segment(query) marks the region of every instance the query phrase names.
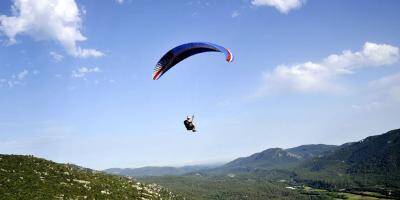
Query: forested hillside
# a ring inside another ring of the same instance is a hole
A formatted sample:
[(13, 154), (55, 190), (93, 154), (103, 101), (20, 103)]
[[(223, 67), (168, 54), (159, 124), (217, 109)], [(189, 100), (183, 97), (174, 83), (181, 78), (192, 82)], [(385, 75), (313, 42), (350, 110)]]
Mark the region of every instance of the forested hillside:
[(295, 171), (297, 175), (296, 179), (318, 187), (333, 188), (362, 188), (374, 190), (391, 190), (398, 191), (400, 188), (400, 129), (393, 130), (381, 135), (371, 136), (357, 142), (349, 143), (343, 145), (331, 154), (310, 160), (299, 167)]
[(74, 165), (60, 164), (31, 156), (5, 155), (0, 155), (0, 199), (16, 199), (20, 200), (43, 199), (47, 199), (51, 200), (56, 199), (142, 199), (180, 199), (170, 192), (155, 184), (147, 185), (123, 177), (105, 174), (101, 172), (79, 167)]

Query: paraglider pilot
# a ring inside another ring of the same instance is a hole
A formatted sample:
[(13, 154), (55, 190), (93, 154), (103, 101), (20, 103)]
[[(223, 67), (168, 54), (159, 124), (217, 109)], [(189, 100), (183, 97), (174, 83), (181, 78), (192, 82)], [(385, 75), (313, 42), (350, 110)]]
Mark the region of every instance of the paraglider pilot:
[(188, 131), (196, 132), (195, 127), (195, 125), (193, 123), (194, 116), (193, 115), (191, 119), (188, 115), (185, 121), (184, 119), (184, 124), (185, 126)]

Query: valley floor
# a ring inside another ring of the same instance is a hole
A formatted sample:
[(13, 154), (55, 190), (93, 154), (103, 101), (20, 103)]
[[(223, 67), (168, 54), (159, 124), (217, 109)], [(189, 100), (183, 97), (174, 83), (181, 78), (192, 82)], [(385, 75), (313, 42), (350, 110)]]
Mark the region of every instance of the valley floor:
[(141, 181), (148, 183), (157, 183), (173, 191), (190, 200), (223, 199), (231, 200), (240, 199), (252, 199), (256, 200), (273, 199), (347, 199), (353, 200), (362, 199), (370, 200), (381, 199), (391, 199), (391, 198), (378, 193), (362, 191), (345, 191), (337, 192), (314, 188), (307, 186), (302, 186), (294, 185), (290, 183), (281, 181), (275, 181), (265, 180), (263, 181), (250, 178), (238, 177), (224, 177), (212, 176), (207, 177), (206, 176), (195, 176), (177, 176), (149, 177), (141, 178)]

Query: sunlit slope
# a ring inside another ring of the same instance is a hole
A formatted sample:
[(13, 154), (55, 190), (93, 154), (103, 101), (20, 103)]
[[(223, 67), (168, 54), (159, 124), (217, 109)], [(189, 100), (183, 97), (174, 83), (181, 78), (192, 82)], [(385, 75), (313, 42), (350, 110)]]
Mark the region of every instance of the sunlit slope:
[(312, 159), (304, 164), (296, 170), (297, 178), (299, 180), (307, 182), (316, 186), (331, 187), (351, 187), (374, 188), (387, 188), (400, 189), (400, 129), (393, 130), (381, 135), (371, 136), (357, 142), (344, 144), (338, 149), (332, 153), (322, 157)]
[(126, 178), (117, 176), (104, 174), (104, 173), (72, 165), (60, 164), (31, 156), (9, 155), (0, 155), (0, 199), (94, 199), (180, 199), (158, 185), (145, 185)]
[(331, 145), (318, 144), (316, 145), (303, 145), (298, 147), (287, 149), (277, 148), (273, 148), (267, 149), (261, 152), (256, 153), (247, 157), (238, 158), (220, 167), (207, 171), (208, 173), (219, 174), (235, 173), (246, 172), (253, 172), (259, 170), (286, 169), (292, 168), (299, 165), (304, 161), (311, 158), (315, 157), (319, 157), (324, 155), (337, 149), (337, 146)]

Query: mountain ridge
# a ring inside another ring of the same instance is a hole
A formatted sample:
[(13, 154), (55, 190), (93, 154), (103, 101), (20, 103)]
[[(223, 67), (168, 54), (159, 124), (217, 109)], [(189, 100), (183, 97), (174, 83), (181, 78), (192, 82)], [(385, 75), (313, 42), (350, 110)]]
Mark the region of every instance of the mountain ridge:
[(130, 176), (134, 177), (151, 176), (155, 176), (176, 175), (181, 175), (197, 171), (207, 170), (215, 167), (219, 165), (188, 165), (186, 166), (179, 167), (163, 166), (149, 166), (137, 168), (111, 168), (103, 170), (104, 172), (119, 175)]
[(226, 164), (216, 168), (208, 170), (204, 173), (218, 174), (237, 173), (245, 173), (258, 170), (288, 169), (295, 167), (300, 164), (304, 161), (313, 157), (320, 156), (324, 155), (325, 153), (329, 153), (339, 147), (335, 145), (317, 144), (308, 144), (286, 149), (278, 148), (270, 148), (260, 152), (258, 152), (246, 157), (241, 157), (234, 160)]

